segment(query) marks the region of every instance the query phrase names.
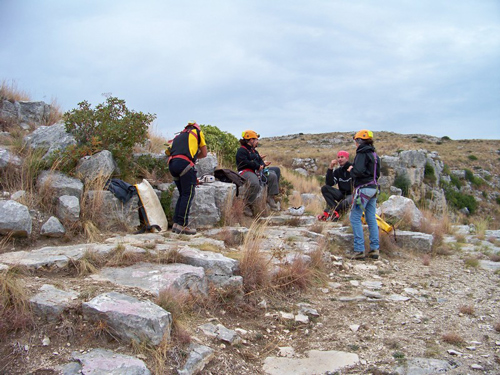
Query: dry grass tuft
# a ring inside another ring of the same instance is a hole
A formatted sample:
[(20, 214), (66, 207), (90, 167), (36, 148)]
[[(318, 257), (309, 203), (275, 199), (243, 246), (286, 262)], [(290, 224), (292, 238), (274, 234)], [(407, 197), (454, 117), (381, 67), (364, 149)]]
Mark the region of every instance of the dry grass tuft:
[(464, 306), (460, 306), (459, 309), (460, 313), (468, 315), (474, 315), (475, 311), (474, 312), (474, 307), (470, 305), (462, 305)]
[(192, 295), (185, 292), (181, 292), (174, 289), (165, 289), (160, 291), (158, 296), (155, 300), (156, 304), (172, 314), (173, 324), (175, 327), (179, 320), (182, 320), (186, 318), (192, 313), (195, 306), (195, 300)]
[(272, 284), (274, 288), (284, 290), (282, 291), (300, 290), (304, 290), (311, 286), (312, 280), (312, 272), (307, 263), (302, 257), (298, 256), (293, 259), (291, 263), (286, 264), (282, 264), (272, 278)]
[(0, 275), (0, 338), (5, 338), (9, 332), (14, 332), (27, 327), (33, 323), (33, 318), (23, 282), (20, 277), (23, 274), (16, 269), (10, 269), (9, 271), (1, 272)]
[(184, 263), (184, 256), (180, 253), (178, 249), (171, 249), (166, 251), (159, 251), (153, 252), (147, 257), (147, 261), (159, 264)]
[(489, 228), (490, 222), (487, 218), (482, 218), (475, 221), (474, 224), (476, 231), (476, 235), (478, 239), (484, 240), (486, 231)]
[(316, 233), (321, 234), (325, 230), (325, 226), (324, 223), (318, 221), (309, 227), (309, 230)]
[(106, 263), (106, 257), (93, 250), (86, 250), (82, 257), (80, 259), (76, 260), (71, 259), (68, 265), (68, 269), (72, 272), (74, 270), (78, 276), (87, 276), (93, 274), (97, 272), (99, 268), (103, 267)]
[(51, 125), (56, 123), (62, 120), (63, 114), (63, 112), (60, 105), (55, 98), (53, 98), (50, 105), (51, 107), (49, 117), (47, 120), (47, 125)]
[(221, 239), (227, 247), (234, 247), (238, 246), (242, 244), (244, 239), (243, 236), (232, 234), (229, 228), (223, 228), (219, 233), (217, 237), (220, 241)]
[(250, 227), (243, 244), (243, 256), (240, 262), (240, 272), (243, 279), (243, 285), (245, 293), (250, 293), (260, 289), (266, 288), (269, 284), (271, 278), (269, 261), (260, 250), (261, 243), (264, 238), (264, 233), (267, 229), (268, 225), (268, 221), (263, 221), (255, 220)]
[(464, 339), (459, 335), (456, 333), (452, 332), (448, 332), (448, 333), (443, 334), (441, 338), (444, 342), (454, 345), (459, 346), (463, 344), (464, 343)]
[(0, 98), (4, 98), (10, 101), (30, 101), (31, 99), (30, 95), (25, 91), (21, 90), (17, 87), (17, 83), (13, 80), (8, 81), (4, 79), (0, 85)]
[(389, 234), (383, 231), (379, 231), (379, 235), (380, 247), (383, 251), (384, 255), (390, 257), (394, 255), (394, 253), (401, 249), (399, 247), (397, 244), (397, 232), (395, 237), (393, 232), (389, 233)]
[(127, 251), (125, 247), (121, 243), (107, 256), (106, 267), (116, 267), (129, 266), (137, 263), (145, 259), (145, 255), (142, 253), (138, 253), (131, 251)]
[(465, 266), (469, 268), (477, 268), (479, 265), (479, 261), (477, 258), (473, 257), (469, 257), (464, 260), (464, 262)]
[(307, 177), (299, 174), (293, 170), (283, 167), (281, 170), (282, 176), (294, 186), (294, 190), (298, 191), (302, 193), (310, 193), (321, 194), (320, 191), (321, 186), (318, 180), (312, 176)]
[(228, 199), (223, 208), (222, 211), (221, 226), (234, 226), (243, 222), (244, 214), (243, 214), (245, 203), (244, 199), (238, 198)]

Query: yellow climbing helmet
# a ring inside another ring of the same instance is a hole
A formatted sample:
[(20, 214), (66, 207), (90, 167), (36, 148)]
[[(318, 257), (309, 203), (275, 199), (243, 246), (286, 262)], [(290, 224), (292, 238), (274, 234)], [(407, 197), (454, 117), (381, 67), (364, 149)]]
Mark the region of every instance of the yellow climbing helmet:
[(359, 131), (354, 135), (353, 139), (365, 139), (363, 140), (369, 139), (373, 139), (373, 132), (372, 132), (368, 130), (364, 129)]
[(252, 130), (246, 130), (242, 132), (242, 138), (245, 139), (257, 139), (261, 136), (254, 131)]

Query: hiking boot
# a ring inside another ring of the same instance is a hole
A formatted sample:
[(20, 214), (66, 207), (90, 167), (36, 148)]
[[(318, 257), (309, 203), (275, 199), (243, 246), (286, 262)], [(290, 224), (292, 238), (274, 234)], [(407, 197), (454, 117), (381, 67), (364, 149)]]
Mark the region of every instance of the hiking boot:
[(177, 233), (178, 233), (177, 228), (180, 226), (176, 223), (174, 223), (172, 227), (172, 232)]
[(356, 251), (350, 251), (346, 252), (346, 257), (351, 260), (364, 260), (365, 258), (365, 256), (364, 251), (360, 252)]
[(328, 220), (330, 216), (328, 211), (324, 211), (323, 214), (318, 215), (317, 218), (318, 220), (322, 221), (326, 221)]
[(275, 201), (272, 196), (268, 196), (267, 198), (267, 202), (269, 205), (272, 211), (279, 211), (279, 207), (277, 203)]
[(340, 216), (338, 212), (337, 211), (333, 211), (331, 215), (330, 219), (332, 222), (336, 222), (340, 220)]
[(253, 217), (253, 213), (251, 208), (249, 206), (245, 206), (243, 211), (244, 215), (249, 217)]
[(368, 253), (368, 257), (372, 259), (379, 259), (379, 250), (370, 250)]
[(187, 226), (182, 226), (178, 224), (176, 225), (178, 226), (172, 228), (173, 232), (177, 233), (178, 234), (195, 235), (197, 232), (195, 228), (191, 228)]

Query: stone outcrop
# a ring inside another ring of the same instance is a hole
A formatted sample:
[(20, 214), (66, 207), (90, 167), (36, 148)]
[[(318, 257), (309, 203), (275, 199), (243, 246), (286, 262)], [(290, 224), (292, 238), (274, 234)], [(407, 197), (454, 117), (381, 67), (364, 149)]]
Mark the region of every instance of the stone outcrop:
[(61, 122), (50, 126), (40, 126), (32, 133), (26, 136), (24, 140), (31, 149), (42, 149), (47, 150), (43, 157), (44, 159), (50, 156), (54, 152), (58, 150), (63, 150), (68, 146), (76, 144), (74, 136), (67, 132), (64, 123)]
[(117, 168), (117, 166), (110, 151), (104, 150), (91, 156), (82, 157), (79, 162), (76, 168), (76, 175), (87, 184), (98, 179), (103, 182), (111, 177)]
[(98, 296), (89, 301), (82, 304), (83, 315), (85, 319), (96, 322), (100, 321), (105, 323), (113, 333), (122, 339), (128, 341), (144, 342), (158, 345), (164, 338), (169, 340), (172, 320), (171, 314), (152, 302), (148, 301), (140, 301), (135, 298), (121, 293), (109, 292)]
[(7, 200), (3, 201), (0, 201), (0, 235), (11, 235), (15, 237), (26, 237), (31, 235), (32, 227), (32, 220), (28, 208), (20, 203), (13, 200)]

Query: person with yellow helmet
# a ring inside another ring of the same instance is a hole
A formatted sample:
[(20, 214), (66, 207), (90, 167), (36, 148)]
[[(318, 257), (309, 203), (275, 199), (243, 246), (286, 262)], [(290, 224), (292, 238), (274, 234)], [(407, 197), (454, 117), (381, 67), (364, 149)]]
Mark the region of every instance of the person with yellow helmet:
[(271, 162), (264, 161), (256, 149), (259, 141), (259, 134), (252, 130), (246, 130), (242, 132), (242, 137), (240, 140), (240, 147), (236, 154), (236, 161), (238, 173), (247, 180), (248, 184), (245, 195), (245, 202), (244, 215), (253, 217), (255, 208), (254, 204), (261, 189), (261, 184), (267, 183), (267, 202), (273, 211), (279, 211), (279, 206), (274, 197), (279, 194), (279, 185), (280, 169), (277, 167), (268, 167)]
[(192, 121), (185, 126), (184, 130), (173, 139), (169, 155), (168, 163), (170, 172), (173, 177), (175, 184), (179, 192), (179, 197), (177, 201), (173, 218), (174, 223), (172, 229), (173, 233), (193, 235), (196, 234), (196, 229), (189, 226), (189, 211), (194, 198), (197, 179), (195, 166), (196, 160), (207, 156), (207, 146), (205, 141), (205, 137), (199, 125), (196, 122)]
[(368, 130), (364, 129), (357, 132), (353, 137), (356, 144), (356, 155), (352, 166), (348, 169), (353, 180), (354, 192), (352, 207), (350, 214), (350, 220), (354, 237), (354, 250), (347, 254), (353, 259), (359, 259), (361, 260), (365, 258), (365, 246), (362, 222), (361, 219), (364, 212), (365, 218), (368, 225), (369, 235), (370, 249), (367, 256), (373, 259), (379, 259), (379, 235), (378, 226), (376, 218), (376, 205), (378, 190), (378, 179), (380, 176), (380, 159), (375, 151), (373, 140), (373, 133)]

